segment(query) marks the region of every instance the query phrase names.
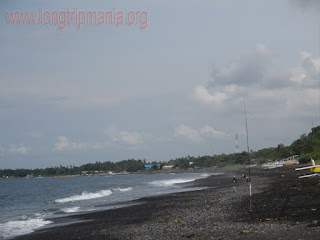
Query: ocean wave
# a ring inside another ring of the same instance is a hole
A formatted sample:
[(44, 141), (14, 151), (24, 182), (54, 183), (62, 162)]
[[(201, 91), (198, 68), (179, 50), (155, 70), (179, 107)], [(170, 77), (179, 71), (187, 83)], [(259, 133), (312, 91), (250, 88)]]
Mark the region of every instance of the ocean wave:
[(65, 208), (61, 209), (62, 211), (66, 213), (70, 213), (79, 212), (80, 211), (80, 207), (78, 206), (74, 206), (76, 207)]
[(126, 192), (132, 190), (132, 187), (129, 187), (125, 188), (114, 188), (115, 191)]
[(211, 174), (205, 173), (197, 177), (187, 178), (183, 179), (183, 178), (174, 179), (166, 180), (161, 180), (153, 181), (148, 184), (150, 184), (154, 186), (171, 186), (175, 184), (191, 182), (196, 180), (199, 179), (206, 178), (210, 176), (211, 176)]
[(55, 200), (55, 202), (59, 203), (63, 203), (70, 202), (86, 200), (98, 198), (104, 197), (108, 196), (112, 194), (112, 191), (110, 190), (102, 190), (100, 191), (91, 193), (89, 192), (84, 192), (80, 195), (76, 195), (69, 197)]
[(211, 176), (211, 174), (205, 173), (203, 174), (201, 174), (201, 178), (205, 178)]
[(170, 180), (162, 180), (154, 181), (150, 182), (151, 185), (158, 186), (171, 186), (175, 184), (190, 182), (194, 181), (195, 180), (197, 179), (172, 179)]
[(10, 221), (5, 223), (1, 223), (0, 226), (0, 239), (3, 238), (9, 238), (20, 235), (24, 235), (33, 232), (34, 230), (44, 226), (53, 222), (42, 218), (36, 218), (34, 219), (20, 220)]

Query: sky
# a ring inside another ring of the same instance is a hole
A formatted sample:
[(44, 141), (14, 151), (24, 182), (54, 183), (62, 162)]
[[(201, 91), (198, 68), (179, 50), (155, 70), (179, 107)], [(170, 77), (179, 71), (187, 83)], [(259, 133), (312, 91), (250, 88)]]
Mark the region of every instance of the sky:
[[(239, 135), (239, 151), (246, 151), (246, 134), (243, 102), (247, 111), (250, 150), (257, 150), (267, 147), (275, 147), (280, 143), (287, 145), (319, 124), (319, 35), (320, 3), (315, 0), (260, 0), (235, 0), (195, 1), (191, 0), (161, 1), (132, 0), (128, 1), (22, 1), (0, 1), (0, 169), (11, 168), (40, 168), (63, 165), (78, 165), (99, 161), (118, 161), (135, 158), (150, 161), (166, 161), (180, 157), (235, 153), (235, 134)], [(65, 12), (69, 10), (79, 13), (88, 11), (122, 13), (127, 24), (72, 24), (63, 26), (62, 21), (45, 24), (9, 24), (8, 14), (17, 12), (49, 12)], [(135, 22), (128, 16), (131, 11), (135, 16)]]

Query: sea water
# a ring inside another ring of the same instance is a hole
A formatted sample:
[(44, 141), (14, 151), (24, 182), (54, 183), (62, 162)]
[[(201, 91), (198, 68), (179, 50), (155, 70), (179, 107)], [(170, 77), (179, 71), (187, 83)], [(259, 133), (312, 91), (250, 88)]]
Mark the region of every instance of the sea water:
[(178, 192), (196, 190), (196, 188), (184, 188), (178, 185), (181, 183), (191, 182), (197, 179), (207, 177), (213, 174), (197, 173), (164, 173), (160, 174), (135, 174), (104, 176), (79, 176), (64, 178), (41, 178), (19, 179), (0, 179), (0, 239), (9, 239), (19, 235), (27, 234), (41, 228), (54, 226), (57, 218), (87, 212), (105, 210), (117, 207), (121, 207), (131, 205), (130, 201), (145, 197)]

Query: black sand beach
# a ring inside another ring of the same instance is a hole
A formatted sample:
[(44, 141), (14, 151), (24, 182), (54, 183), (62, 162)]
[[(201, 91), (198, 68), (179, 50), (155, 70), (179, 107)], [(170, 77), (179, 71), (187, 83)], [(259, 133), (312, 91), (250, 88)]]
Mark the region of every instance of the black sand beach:
[[(17, 240), (63, 239), (186, 239), (190, 238), (201, 239), (320, 239), (320, 185), (318, 177), (303, 179), (297, 179), (301, 172), (294, 171), (295, 165), (268, 170), (257, 167), (251, 168), (252, 178), (252, 214), (249, 214), (249, 192), (248, 183), (240, 177), (242, 173), (247, 174), (248, 169), (228, 171), (224, 175), (211, 177), (193, 182), (193, 186), (209, 187), (203, 190), (166, 195), (142, 199), (137, 202), (142, 204), (123, 208), (80, 215), (76, 215), (76, 219), (91, 221), (41, 230), (25, 236), (16, 237)], [(232, 182), (232, 175), (236, 175), (239, 180), (236, 184)]]

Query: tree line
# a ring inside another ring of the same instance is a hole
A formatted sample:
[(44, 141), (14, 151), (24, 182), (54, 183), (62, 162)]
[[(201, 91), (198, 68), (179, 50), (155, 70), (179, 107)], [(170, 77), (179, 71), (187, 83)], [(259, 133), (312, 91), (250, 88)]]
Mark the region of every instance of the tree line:
[(301, 135), (299, 139), (295, 140), (291, 145), (287, 146), (280, 144), (276, 147), (272, 147), (266, 148), (256, 151), (251, 151), (250, 154), (246, 152), (227, 154), (216, 155), (210, 156), (210, 155), (194, 157), (190, 156), (175, 159), (168, 162), (176, 167), (187, 168), (191, 166), (200, 167), (214, 167), (212, 166), (222, 167), (227, 165), (240, 164), (244, 165), (245, 164), (255, 163), (260, 164), (270, 161), (281, 160), (295, 155), (299, 155), (299, 163), (305, 163), (309, 162), (311, 158), (316, 159), (320, 159), (320, 126), (312, 128), (310, 133)]
[(89, 173), (102, 172), (120, 172), (124, 171), (133, 172), (137, 172), (145, 169), (144, 166), (147, 162), (145, 160), (141, 160), (129, 159), (130, 160), (125, 160), (118, 162), (112, 162), (108, 161), (104, 162), (97, 161), (96, 163), (90, 163), (79, 166), (81, 167), (71, 166), (65, 166), (53, 167), (41, 169), (16, 169), (14, 170), (10, 169), (6, 169), (0, 170), (0, 177), (12, 176), (13, 177), (25, 177), (29, 175), (38, 176), (48, 176), (71, 175), (77, 175), (81, 174), (85, 172), (91, 174)]
[[(317, 159), (320, 157), (320, 126), (311, 129), (311, 131), (308, 135), (304, 134), (300, 136), (300, 138), (294, 141), (291, 145), (287, 146), (280, 144), (276, 147), (265, 148), (257, 151), (251, 151), (250, 154), (246, 152), (228, 154), (199, 156), (197, 157), (189, 156), (173, 159), (167, 162), (157, 162), (147, 163), (145, 159), (141, 160), (130, 159), (117, 162), (111, 162), (109, 161), (84, 164), (79, 167), (73, 166), (63, 166), (40, 169), (6, 169), (0, 170), (0, 177), (4, 176), (17, 177), (26, 177), (27, 175), (42, 176), (73, 175), (81, 174), (84, 172), (93, 173), (97, 171), (100, 172), (106, 172), (110, 171), (115, 172), (120, 172), (124, 171), (131, 172), (145, 171), (144, 164), (155, 164), (149, 171), (153, 171), (161, 169), (163, 165), (171, 165), (175, 168), (184, 169), (190, 168), (217, 167), (222, 167), (228, 165), (239, 164), (246, 165), (251, 163), (249, 162), (262, 163), (269, 161), (280, 160), (295, 155), (300, 155), (299, 162), (304, 163), (310, 161), (310, 158)], [(155, 165), (160, 163), (160, 168)]]

